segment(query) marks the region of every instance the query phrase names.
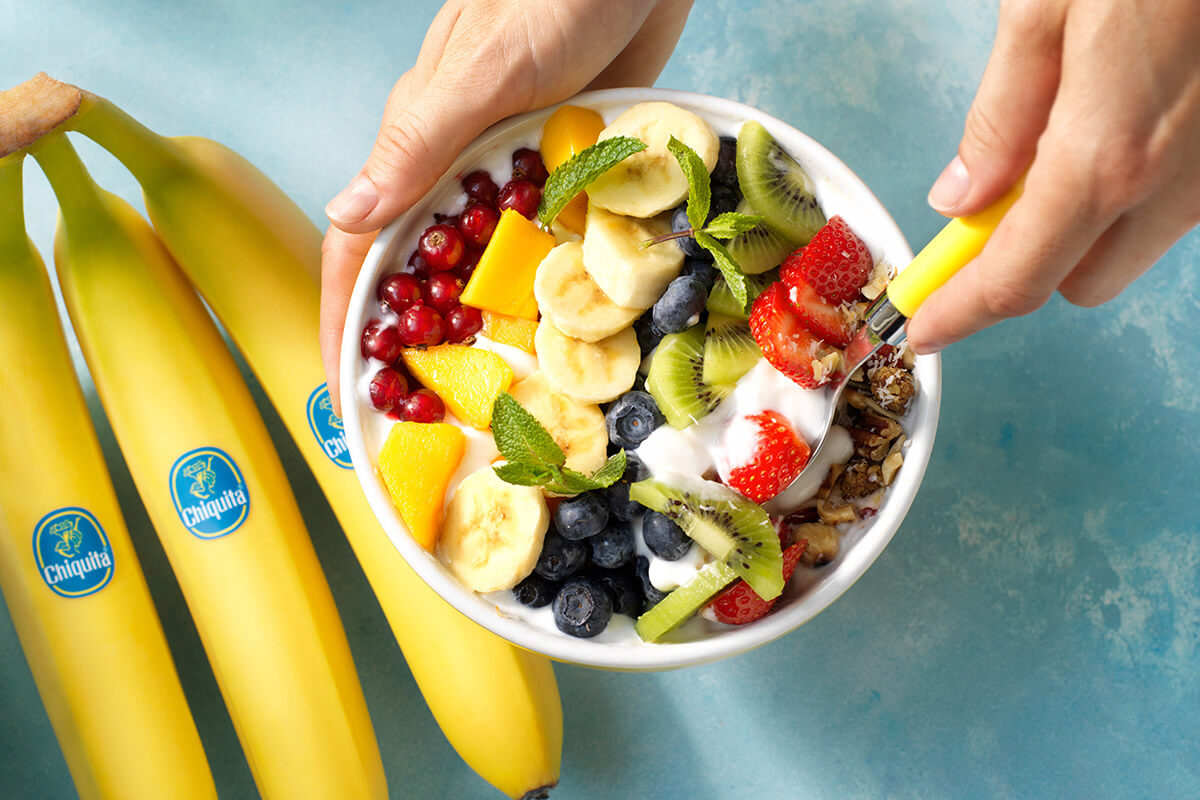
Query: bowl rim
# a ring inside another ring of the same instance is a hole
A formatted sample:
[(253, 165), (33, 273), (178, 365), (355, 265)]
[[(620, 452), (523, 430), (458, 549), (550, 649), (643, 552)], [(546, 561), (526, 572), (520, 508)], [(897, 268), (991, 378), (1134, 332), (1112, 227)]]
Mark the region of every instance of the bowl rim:
[[(381, 527), (409, 565), (430, 588), (463, 615), (519, 647), (570, 664), (624, 671), (654, 671), (704, 664), (763, 646), (798, 628), (824, 610), (859, 579), (890, 542), (914, 500), (931, 455), (940, 410), (941, 390), (940, 355), (917, 356), (920, 391), (911, 426), (923, 435), (908, 441), (904, 464), (879, 511), (863, 535), (835, 564), (835, 569), (816, 583), (801, 602), (778, 610), (752, 624), (721, 632), (719, 636), (685, 642), (620, 644), (573, 638), (557, 632), (545, 631), (507, 614), (464, 586), (409, 534), (375, 468), (375, 454), (367, 452), (356, 386), (360, 369), (359, 338), (381, 269), (393, 263), (387, 258), (394, 239), (416, 213), (426, 213), (421, 201), (383, 228), (370, 248), (355, 283), (343, 333), (339, 373), (346, 437), (356, 476)], [(804, 160), (820, 159), (822, 177), (859, 201), (872, 204), (883, 230), (873, 231), (869, 239), (907, 265), (913, 254), (895, 221), (867, 185), (829, 150), (799, 130), (767, 113), (738, 102), (697, 93), (659, 88), (621, 88), (585, 92), (558, 104), (509, 118), (491, 126), (466, 148), (425, 196), (436, 194), (459, 174), (476, 165), (484, 153), (503, 144), (507, 133), (537, 119), (544, 119), (562, 105), (601, 106), (663, 100), (695, 111), (757, 120), (792, 153), (803, 153)]]

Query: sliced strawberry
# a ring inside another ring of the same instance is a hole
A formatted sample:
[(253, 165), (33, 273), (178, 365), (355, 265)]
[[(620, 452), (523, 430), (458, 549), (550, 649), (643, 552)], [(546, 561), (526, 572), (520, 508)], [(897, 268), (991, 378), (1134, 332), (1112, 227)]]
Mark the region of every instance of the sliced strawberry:
[(745, 418), (756, 428), (754, 452), (748, 463), (736, 466), (731, 470), (726, 484), (757, 503), (762, 503), (774, 497), (793, 482), (803, 469), (810, 455), (810, 447), (798, 435), (785, 418), (776, 411), (769, 410)]
[(841, 306), (826, 301), (802, 275), (793, 275), (788, 291), (788, 297), (805, 326), (818, 337), (827, 343), (838, 348), (844, 348), (849, 342), (853, 331), (849, 321)]
[(776, 281), (757, 297), (752, 305), (749, 323), (754, 338), (769, 363), (796, 383), (807, 388), (816, 388), (822, 384), (815, 377), (813, 363), (824, 355), (822, 342), (808, 330), (787, 297), (787, 288), (781, 281)]
[[(759, 619), (767, 614), (778, 601), (778, 597), (768, 601), (762, 600), (744, 580), (739, 580), (732, 586), (720, 593), (709, 603), (709, 607), (718, 621), (728, 624), (744, 624)], [(785, 549), (783, 553), (783, 575), (785, 583), (790, 579), (807, 545), (807, 541), (802, 541)]]
[(840, 216), (834, 216), (818, 231), (809, 244), (788, 256), (781, 268), (781, 278), (791, 287), (799, 276), (803, 277), (821, 297), (834, 304), (841, 304), (855, 299), (868, 280), (873, 268), (873, 262), (868, 248)]

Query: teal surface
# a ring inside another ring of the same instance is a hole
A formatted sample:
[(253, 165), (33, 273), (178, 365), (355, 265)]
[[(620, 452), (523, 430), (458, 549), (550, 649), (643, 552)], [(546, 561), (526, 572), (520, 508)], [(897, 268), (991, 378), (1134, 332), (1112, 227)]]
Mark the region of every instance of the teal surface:
[[(1095, 311), (1076, 309), (1057, 298), (1035, 316), (1002, 324), (946, 351), (941, 430), (923, 488), (896, 539), (863, 578), (827, 611), (780, 642), (723, 663), (668, 674), (629, 675), (558, 666), (567, 727), (562, 781), (554, 796), (566, 800), (625, 798), (1196, 798), (1200, 793), (1200, 357), (1194, 328), (1200, 297), (1200, 236), (1190, 235), (1120, 299)], [(436, 3), (165, 3), (131, 0), (63, 2), (0, 4), (0, 84), (11, 87), (40, 69), (109, 97), (158, 131), (209, 136), (232, 146), (270, 174), (319, 222), (323, 205), (358, 168), (372, 141), (386, 92), (414, 57)], [(914, 0), (821, 2), (700, 0), (659, 85), (720, 95), (756, 105), (792, 123), (832, 149), (874, 189), (916, 247), (925, 243), (942, 222), (923, 202), (928, 187), (953, 152), (992, 41), (996, 3)], [(392, 798), (499, 798), (460, 762), (427, 713), (364, 577), (278, 422), (274, 427), (348, 630), (386, 763)], [(107, 453), (223, 797), (253, 798), (255, 790), (184, 604), (107, 429), (101, 422)], [(73, 797), (72, 784), (5, 610), (0, 613), (0, 795), (7, 800)], [(43, 253), (50, 254), (55, 205), (43, 178), (31, 167), (27, 177), (30, 231)], [(134, 184), (106, 155), (87, 145), (83, 154), (102, 183), (137, 202)]]

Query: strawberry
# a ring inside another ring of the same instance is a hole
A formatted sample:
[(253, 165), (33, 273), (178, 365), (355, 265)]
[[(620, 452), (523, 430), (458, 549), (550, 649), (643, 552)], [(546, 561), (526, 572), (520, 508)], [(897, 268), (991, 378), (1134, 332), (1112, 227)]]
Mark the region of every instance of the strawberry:
[(834, 216), (818, 231), (808, 245), (795, 251), (786, 258), (781, 268), (781, 278), (790, 286), (795, 285), (797, 276), (801, 276), (825, 299), (834, 304), (841, 304), (855, 299), (868, 280), (874, 265), (868, 248), (853, 232), (842, 217)]
[[(708, 604), (718, 622), (737, 625), (754, 621), (766, 615), (778, 601), (778, 597), (765, 602), (756, 594), (744, 580), (740, 580), (719, 594)], [(807, 545), (805, 540), (787, 548), (783, 553), (783, 575), (785, 582), (790, 579)]]
[(733, 467), (726, 483), (756, 503), (766, 502), (792, 483), (803, 469), (810, 455), (810, 447), (797, 434), (784, 417), (776, 411), (769, 410), (745, 418), (757, 427), (756, 441), (754, 451), (748, 463)]
[(776, 281), (757, 297), (752, 305), (749, 323), (754, 338), (769, 363), (796, 383), (807, 388), (817, 388), (822, 384), (815, 377), (812, 363), (824, 355), (823, 343), (809, 331), (787, 297), (787, 288), (781, 281)]
[(833, 304), (824, 299), (801, 274), (792, 274), (792, 283), (788, 284), (788, 297), (804, 325), (814, 334), (827, 343), (839, 348), (844, 348), (849, 342), (853, 331), (849, 321), (841, 306)]

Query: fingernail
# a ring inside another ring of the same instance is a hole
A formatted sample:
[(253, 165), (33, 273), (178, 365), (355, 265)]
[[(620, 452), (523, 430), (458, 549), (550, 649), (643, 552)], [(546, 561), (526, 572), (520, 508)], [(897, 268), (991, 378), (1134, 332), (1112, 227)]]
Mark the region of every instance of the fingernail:
[(912, 346), (913, 352), (918, 355), (930, 355), (935, 354), (943, 350), (946, 344), (934, 342), (935, 343), (926, 343)]
[(970, 178), (966, 168), (960, 157), (956, 156), (942, 172), (932, 187), (928, 195), (928, 202), (935, 210), (945, 213), (951, 212), (966, 198), (970, 185)]
[(358, 176), (326, 206), (325, 213), (332, 222), (346, 224), (359, 222), (364, 219), (372, 212), (379, 202), (379, 194), (373, 183), (364, 176)]

